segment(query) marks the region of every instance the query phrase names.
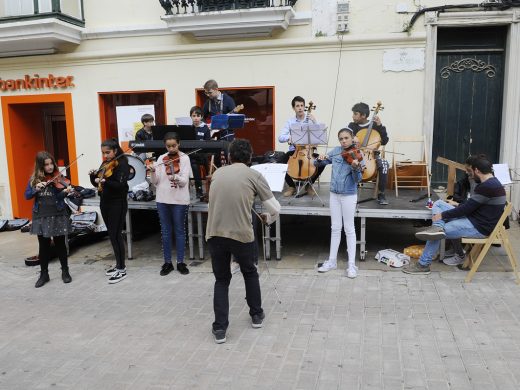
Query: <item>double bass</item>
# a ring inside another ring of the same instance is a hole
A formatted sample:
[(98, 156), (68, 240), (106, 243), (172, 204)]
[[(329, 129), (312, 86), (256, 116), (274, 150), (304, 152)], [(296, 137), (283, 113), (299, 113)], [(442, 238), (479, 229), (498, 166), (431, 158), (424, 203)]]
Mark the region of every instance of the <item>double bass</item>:
[[(316, 172), (315, 159), (313, 156), (312, 145), (296, 145), (294, 154), (290, 157), (289, 156), (287, 173), (292, 179), (302, 181), (310, 179)], [(307, 114), (308, 116), (316, 107), (312, 101), (310, 101), (306, 108)], [(307, 121), (307, 116), (305, 120)]]
[(363, 152), (365, 164), (365, 169), (363, 170), (362, 181), (364, 182), (373, 180), (377, 174), (377, 169), (376, 154), (381, 144), (381, 136), (378, 131), (373, 129), (374, 119), (383, 108), (381, 101), (378, 101), (373, 109), (374, 113), (368, 125), (368, 127), (360, 129), (356, 135), (360, 142), (360, 148)]

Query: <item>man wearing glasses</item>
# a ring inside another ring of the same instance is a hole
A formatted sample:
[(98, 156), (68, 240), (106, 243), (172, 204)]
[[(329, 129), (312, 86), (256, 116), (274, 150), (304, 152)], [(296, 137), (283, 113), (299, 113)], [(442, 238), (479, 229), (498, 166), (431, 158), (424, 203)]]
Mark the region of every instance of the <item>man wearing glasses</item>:
[[(205, 94), (208, 98), (204, 104), (203, 109), (203, 117), (206, 122), (210, 122), (212, 116), (215, 115), (233, 113), (236, 106), (234, 100), (228, 95), (218, 90), (218, 85), (216, 81), (211, 79), (206, 82), (203, 87)], [(220, 130), (219, 138), (228, 141), (232, 141), (234, 138), (234, 133), (232, 129)], [(219, 130), (211, 128), (212, 131)]]

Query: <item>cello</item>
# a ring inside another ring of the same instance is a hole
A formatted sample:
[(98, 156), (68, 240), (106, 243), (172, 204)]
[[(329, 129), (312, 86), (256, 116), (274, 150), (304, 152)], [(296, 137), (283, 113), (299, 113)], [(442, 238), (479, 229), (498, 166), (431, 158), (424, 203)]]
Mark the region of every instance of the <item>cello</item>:
[(363, 152), (365, 164), (365, 169), (363, 170), (362, 181), (364, 182), (373, 180), (377, 173), (376, 153), (381, 145), (381, 137), (378, 131), (373, 129), (374, 117), (383, 109), (381, 101), (378, 101), (373, 109), (374, 113), (369, 123), (368, 127), (359, 130), (356, 136), (361, 141), (360, 148)]
[[(288, 163), (287, 174), (294, 180), (302, 181), (310, 179), (315, 174), (317, 169), (314, 164), (315, 160), (312, 151), (312, 145), (295, 145), (295, 150), (293, 155), (289, 158)], [(310, 101), (306, 108), (307, 114), (308, 116), (316, 107), (312, 101)], [(306, 116), (305, 122), (307, 122), (307, 118)]]

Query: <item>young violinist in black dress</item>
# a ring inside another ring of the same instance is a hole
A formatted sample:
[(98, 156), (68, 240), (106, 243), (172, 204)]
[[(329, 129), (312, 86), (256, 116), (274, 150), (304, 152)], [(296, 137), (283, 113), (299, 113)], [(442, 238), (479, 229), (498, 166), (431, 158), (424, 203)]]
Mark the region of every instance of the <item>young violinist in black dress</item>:
[(116, 139), (109, 139), (102, 142), (101, 147), (102, 154), (105, 161), (101, 164), (100, 169), (89, 171), (91, 183), (98, 188), (98, 193), (100, 197), (100, 210), (107, 229), (117, 263), (105, 272), (109, 277), (108, 281), (110, 284), (117, 283), (126, 278), (127, 275), (125, 263), (125, 244), (123, 239), (122, 232), (128, 207), (128, 188), (129, 166), (128, 161), (124, 153)]
[(53, 241), (60, 261), (62, 272), (62, 279), (64, 283), (70, 283), (72, 279), (69, 272), (66, 242), (66, 237), (70, 230), (69, 212), (64, 200), (67, 195), (71, 190), (70, 186), (60, 184), (57, 178), (61, 177), (54, 158), (51, 154), (45, 151), (41, 151), (36, 154), (34, 171), (27, 185), (24, 196), (27, 200), (35, 198), (32, 213), (32, 223), (30, 233), (38, 236), (40, 265), (41, 269), (40, 276), (35, 285), (36, 289), (49, 282), (48, 264), (51, 257), (51, 238)]

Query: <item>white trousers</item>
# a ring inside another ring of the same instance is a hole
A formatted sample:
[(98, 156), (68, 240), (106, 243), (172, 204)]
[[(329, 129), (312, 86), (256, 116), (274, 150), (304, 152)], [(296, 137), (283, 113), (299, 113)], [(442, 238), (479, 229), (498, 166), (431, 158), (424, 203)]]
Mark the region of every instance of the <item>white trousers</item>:
[(341, 234), (342, 226), (344, 229), (347, 243), (348, 265), (350, 267), (355, 265), (356, 246), (356, 234), (355, 230), (354, 219), (357, 201), (357, 194), (347, 195), (338, 194), (330, 192), (330, 199), (331, 225), (331, 235), (329, 261), (333, 262), (337, 262), (337, 256), (341, 239)]

